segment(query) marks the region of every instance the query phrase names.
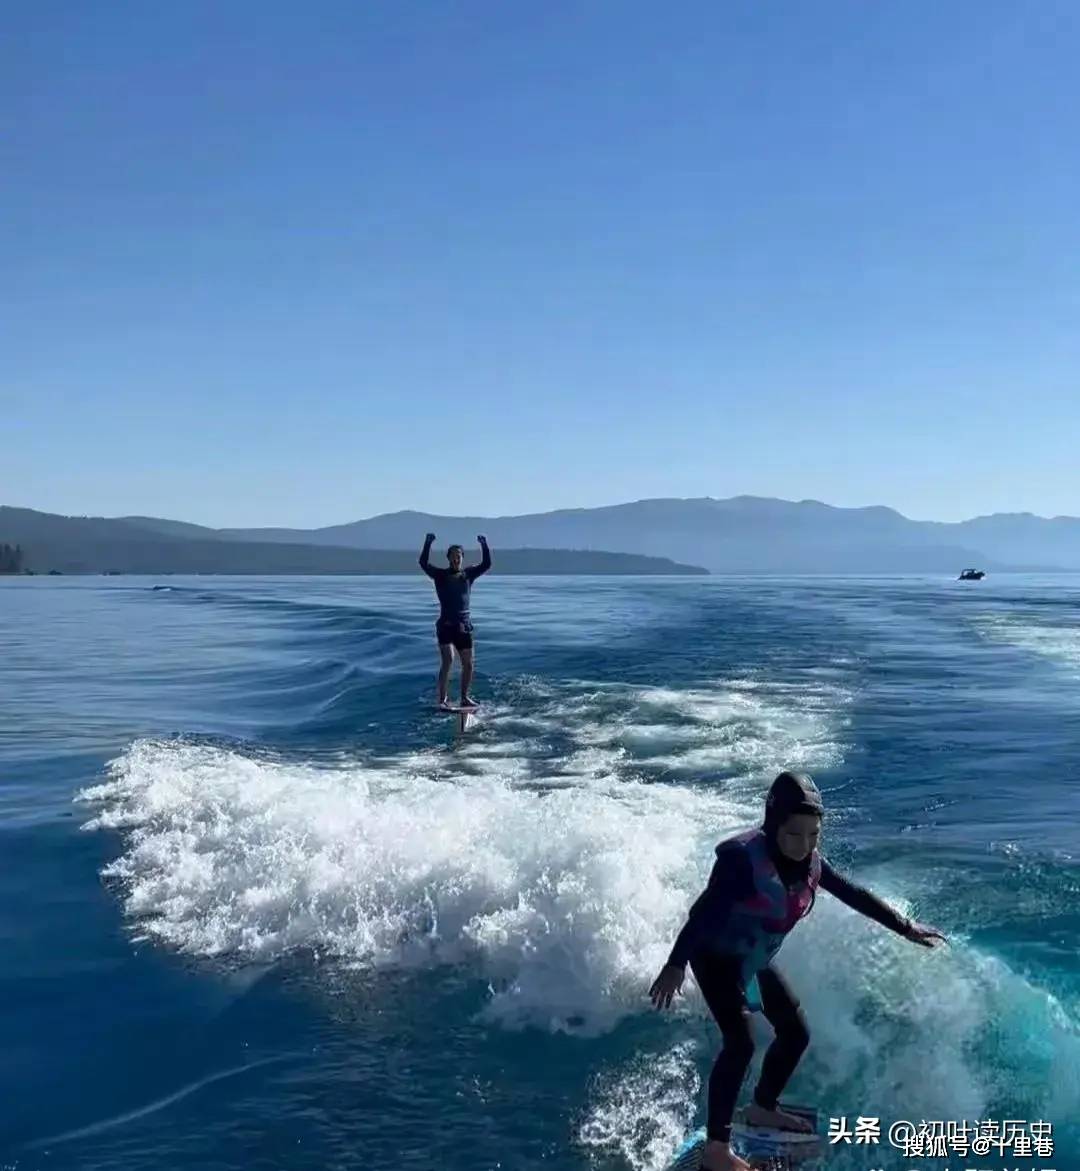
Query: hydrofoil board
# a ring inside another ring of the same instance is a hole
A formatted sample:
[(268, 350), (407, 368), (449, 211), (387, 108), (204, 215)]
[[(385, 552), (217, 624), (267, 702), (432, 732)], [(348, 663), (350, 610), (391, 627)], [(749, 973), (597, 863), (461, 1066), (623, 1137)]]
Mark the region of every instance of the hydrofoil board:
[(480, 710), (478, 706), (445, 706), (437, 705), (435, 709), (438, 713), (450, 714), (457, 717), (459, 730), (464, 733), (475, 723), (476, 717)]

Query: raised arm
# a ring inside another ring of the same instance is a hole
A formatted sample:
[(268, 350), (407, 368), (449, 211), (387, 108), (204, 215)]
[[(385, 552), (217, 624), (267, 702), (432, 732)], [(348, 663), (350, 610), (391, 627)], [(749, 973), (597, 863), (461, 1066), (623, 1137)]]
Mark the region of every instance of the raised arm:
[(419, 559), (419, 564), (423, 571), (430, 577), (434, 578), (438, 575), (435, 570), (429, 565), (429, 557), (431, 546), (435, 539), (435, 533), (427, 533), (425, 539), (424, 544)]
[(482, 562), (477, 566), (469, 567), (466, 571), (469, 580), (473, 581), (490, 569), (492, 564), (490, 550), (485, 536), (481, 535), (477, 538), (482, 551)]

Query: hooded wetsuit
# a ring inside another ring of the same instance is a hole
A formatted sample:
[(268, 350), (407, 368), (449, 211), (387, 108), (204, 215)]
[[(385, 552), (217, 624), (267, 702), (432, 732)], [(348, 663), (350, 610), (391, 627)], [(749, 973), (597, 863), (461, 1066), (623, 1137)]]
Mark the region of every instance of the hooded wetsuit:
[[(710, 1139), (729, 1141), (735, 1104), (755, 1050), (746, 1009), (760, 1007), (777, 1033), (764, 1058), (753, 1100), (765, 1109), (773, 1109), (809, 1041), (809, 1032), (797, 998), (770, 962), (784, 934), (811, 909), (817, 885), (860, 913), (905, 936), (911, 923), (867, 890), (840, 876), (815, 849), (810, 858), (797, 862), (784, 857), (776, 844), (776, 830), (792, 813), (823, 813), (820, 794), (809, 778), (783, 772), (770, 789), (763, 828), (720, 843), (706, 890), (694, 903), (667, 962), (680, 968), (689, 963), (705, 1000), (723, 1035), (723, 1046), (710, 1075), (707, 1133)], [(790, 911), (784, 913), (783, 925), (768, 918), (766, 903), (774, 899), (777, 879), (787, 893)]]

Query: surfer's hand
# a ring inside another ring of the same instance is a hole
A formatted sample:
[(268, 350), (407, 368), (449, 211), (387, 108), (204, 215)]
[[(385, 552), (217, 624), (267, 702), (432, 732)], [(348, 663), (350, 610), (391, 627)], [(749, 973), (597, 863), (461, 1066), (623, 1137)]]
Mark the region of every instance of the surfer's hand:
[(426, 534), (425, 541), (429, 544), (435, 541), (436, 537), (436, 534), (430, 532)]
[(675, 995), (680, 992), (685, 976), (684, 969), (670, 964), (664, 967), (650, 989), (649, 995), (656, 1009), (666, 1008), (670, 1006)]
[(482, 535), (478, 535), (477, 539), (480, 546), (486, 545), (487, 541), (486, 536)]
[(937, 929), (912, 921), (905, 936), (912, 941), (926, 947), (935, 947), (940, 943), (947, 942), (946, 937)]

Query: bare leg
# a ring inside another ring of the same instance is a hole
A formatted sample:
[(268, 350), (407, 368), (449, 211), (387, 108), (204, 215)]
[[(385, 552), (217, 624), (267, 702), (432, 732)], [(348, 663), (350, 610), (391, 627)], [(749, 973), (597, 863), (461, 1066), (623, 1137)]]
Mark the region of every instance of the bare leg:
[(470, 701), (470, 688), (474, 673), (474, 652), (472, 648), (458, 650), (461, 667), (461, 700), (463, 705)]
[(440, 644), (441, 665), (438, 680), (438, 699), (439, 705), (448, 701), (448, 684), (453, 658), (453, 647), (447, 644)]

